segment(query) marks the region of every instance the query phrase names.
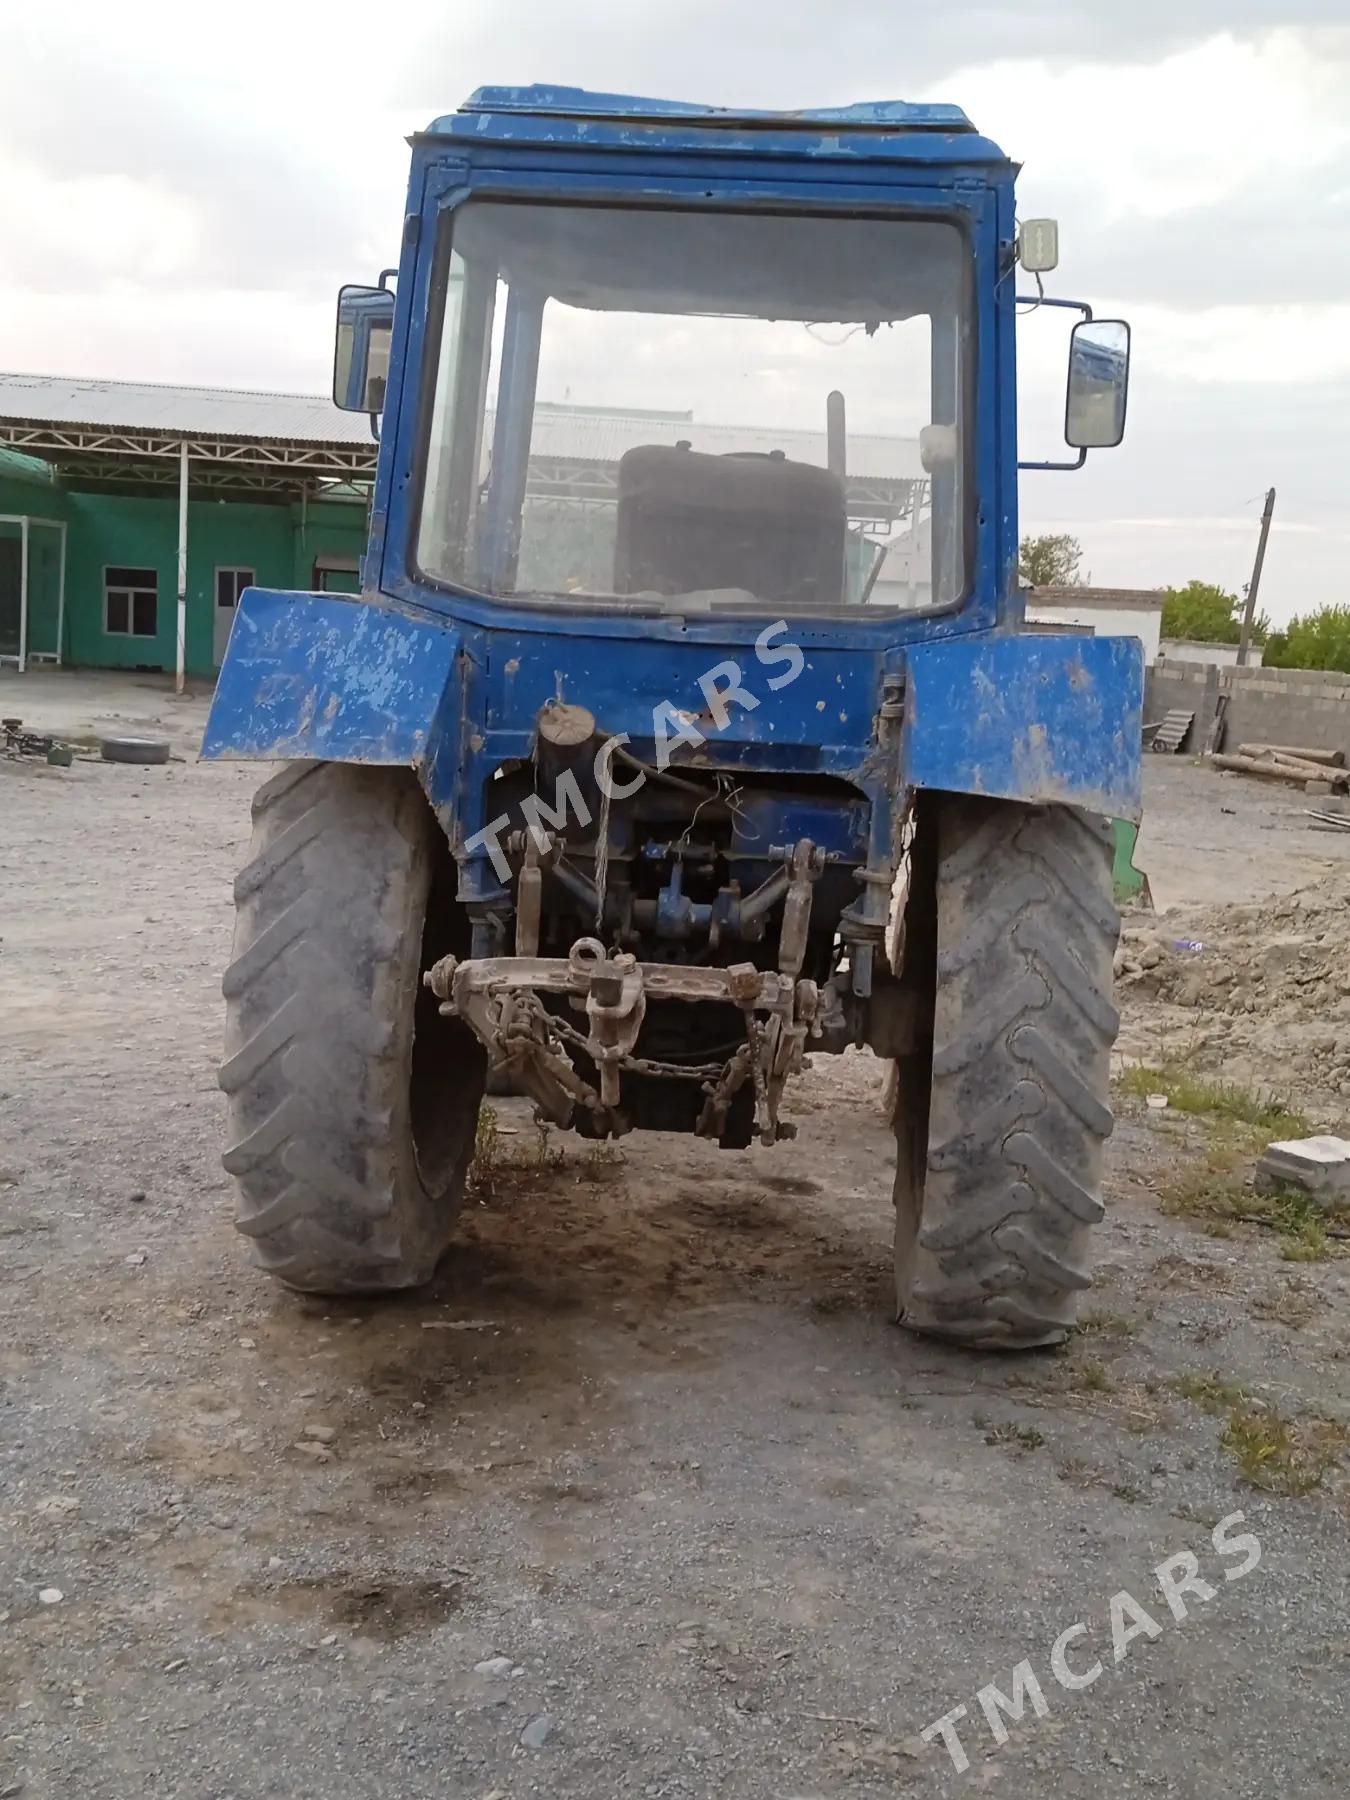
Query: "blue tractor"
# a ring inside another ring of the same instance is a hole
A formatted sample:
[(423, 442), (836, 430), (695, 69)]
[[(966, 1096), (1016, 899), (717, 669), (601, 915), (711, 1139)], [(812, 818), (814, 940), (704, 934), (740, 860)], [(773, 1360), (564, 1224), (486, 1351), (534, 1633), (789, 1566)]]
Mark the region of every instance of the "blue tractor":
[[(450, 1244), (485, 1090), (528, 1095), (540, 1119), (596, 1140), (640, 1129), (696, 1133), (730, 1149), (791, 1138), (782, 1097), (808, 1056), (864, 1045), (895, 1064), (897, 1313), (913, 1328), (978, 1347), (1029, 1347), (1062, 1340), (1090, 1278), (1115, 1030), (1110, 818), (1138, 818), (1142, 671), (1137, 641), (1029, 632), (1018, 587), (1015, 331), (1020, 279), (1055, 266), (1054, 228), (1016, 223), (1013, 166), (956, 108), (888, 103), (776, 115), (539, 87), (486, 90), (415, 138), (398, 270), (340, 297), (334, 399), (378, 417), (378, 466), (361, 595), (245, 593), (212, 707), (204, 754), (281, 762), (256, 795), (250, 856), (239, 878), (224, 1069), (241, 1227), (264, 1267), (290, 1288), (329, 1294), (395, 1290), (426, 1282)], [(1070, 347), (1065, 437), (1077, 456), (1120, 441), (1127, 388), (1129, 328), (1079, 309)]]

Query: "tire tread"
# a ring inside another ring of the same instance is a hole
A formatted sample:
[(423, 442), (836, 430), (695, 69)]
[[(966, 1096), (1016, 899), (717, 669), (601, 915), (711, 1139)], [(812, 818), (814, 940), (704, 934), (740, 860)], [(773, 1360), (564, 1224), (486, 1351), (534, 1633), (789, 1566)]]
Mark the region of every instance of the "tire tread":
[(974, 1347), (1008, 1349), (1060, 1343), (1073, 1327), (1078, 1294), (1090, 1285), (1089, 1232), (1105, 1212), (1100, 1196), (1103, 1144), (1110, 1131), (1109, 1054), (1120, 1021), (1111, 1000), (1112, 960), (1120, 923), (1112, 899), (1110, 830), (1106, 822), (1074, 810), (945, 796), (939, 812), (937, 982), (928, 1149), (921, 1217), (899, 1305), (906, 1325)]
[[(310, 762), (288, 765), (262, 785), (253, 800), (254, 840), (235, 885), (237, 916), (232, 960), (221, 982), (226, 1001), (226, 1043), (219, 1081), (229, 1100), (229, 1138), (223, 1161), (239, 1189), (238, 1230), (251, 1240), (258, 1265), (291, 1287), (321, 1293), (369, 1292), (413, 1286), (429, 1278), (446, 1244), (473, 1145), (469, 1118), (465, 1149), (443, 1193), (428, 1194), (418, 1170), (406, 1100), (412, 1041), (412, 1011), (436, 824), (411, 773)], [(461, 1101), (477, 1116), (476, 1094)]]

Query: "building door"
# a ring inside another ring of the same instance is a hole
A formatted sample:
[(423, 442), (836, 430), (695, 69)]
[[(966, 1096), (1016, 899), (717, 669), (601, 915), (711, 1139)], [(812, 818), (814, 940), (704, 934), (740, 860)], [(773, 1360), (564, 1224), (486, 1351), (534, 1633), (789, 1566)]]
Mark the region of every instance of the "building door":
[(19, 650), (22, 599), (21, 592), (21, 544), (18, 525), (0, 524), (0, 657), (17, 659)]
[(233, 626), (239, 599), (243, 591), (256, 583), (253, 569), (233, 567), (217, 567), (215, 578), (215, 596), (213, 650), (213, 664), (218, 669), (222, 664)]

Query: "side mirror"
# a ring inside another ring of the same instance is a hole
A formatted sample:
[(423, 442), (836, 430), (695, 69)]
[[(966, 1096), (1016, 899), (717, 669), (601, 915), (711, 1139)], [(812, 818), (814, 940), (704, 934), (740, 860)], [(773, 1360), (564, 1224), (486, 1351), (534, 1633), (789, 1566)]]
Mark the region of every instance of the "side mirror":
[(388, 373), (395, 298), (389, 290), (349, 284), (341, 289), (338, 298), (332, 397), (339, 409), (377, 415), (383, 408)]
[(1124, 436), (1127, 406), (1131, 335), (1128, 323), (1118, 320), (1084, 320), (1075, 326), (1071, 336), (1066, 406), (1065, 438), (1070, 447), (1082, 450), (1115, 447)]

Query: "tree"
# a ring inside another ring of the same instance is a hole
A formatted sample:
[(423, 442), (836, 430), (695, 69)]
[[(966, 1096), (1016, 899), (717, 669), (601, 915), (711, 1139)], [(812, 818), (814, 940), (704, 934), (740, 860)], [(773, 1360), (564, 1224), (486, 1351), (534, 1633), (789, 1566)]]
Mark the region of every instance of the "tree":
[(1083, 551), (1078, 540), (1069, 534), (1046, 534), (1037, 537), (1027, 536), (1021, 542), (1019, 556), (1019, 575), (1024, 584), (1032, 586), (1071, 586), (1080, 584), (1079, 568)]
[(1281, 632), (1271, 633), (1267, 642), (1264, 660), (1268, 666), (1329, 670), (1350, 673), (1350, 604), (1323, 605), (1311, 614), (1295, 616)]
[[(1235, 644), (1240, 641), (1243, 597), (1228, 592), (1215, 585), (1192, 579), (1185, 587), (1165, 589), (1161, 623), (1162, 638), (1194, 642)], [(1269, 619), (1262, 613), (1254, 619), (1252, 642), (1264, 645), (1269, 629)]]

